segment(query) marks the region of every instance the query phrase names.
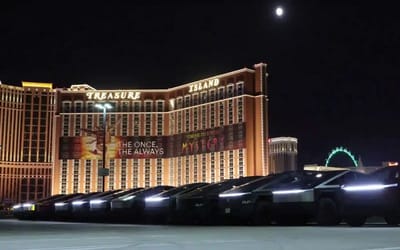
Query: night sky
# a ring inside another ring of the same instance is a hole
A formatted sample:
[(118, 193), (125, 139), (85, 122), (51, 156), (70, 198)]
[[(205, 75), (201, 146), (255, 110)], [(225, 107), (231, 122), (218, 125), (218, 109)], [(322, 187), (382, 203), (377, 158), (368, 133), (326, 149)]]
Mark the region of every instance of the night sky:
[[(399, 99), (400, 81), (400, 17), (396, 1), (321, 1), (306, 0), (286, 1), (161, 1), (154, 1), (19, 1), (12, 2), (0, 1), (0, 79), (4, 84), (20, 85), (21, 81), (53, 82), (56, 87), (68, 87), (72, 84), (87, 83), (98, 89), (126, 89), (167, 88), (245, 67), (252, 68), (255, 63), (263, 62), (268, 63), (270, 112), (270, 137), (291, 136), (299, 138), (299, 164), (317, 163), (324, 164), (327, 155), (334, 147), (343, 146), (362, 158), (364, 165), (380, 165), (382, 161), (400, 161), (400, 103)], [(285, 9), (285, 14), (278, 19), (273, 10), (279, 5)], [(341, 164), (351, 164), (346, 158), (337, 157)]]

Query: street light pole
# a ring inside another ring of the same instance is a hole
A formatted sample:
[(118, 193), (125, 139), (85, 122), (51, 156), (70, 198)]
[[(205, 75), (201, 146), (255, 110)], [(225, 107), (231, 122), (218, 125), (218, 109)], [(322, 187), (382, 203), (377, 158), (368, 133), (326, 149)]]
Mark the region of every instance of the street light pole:
[(95, 105), (98, 108), (103, 110), (103, 150), (102, 148), (103, 153), (102, 158), (102, 163), (103, 161), (101, 172), (99, 168), (99, 173), (101, 173), (102, 179), (102, 190), (104, 193), (105, 189), (105, 178), (108, 174), (106, 170), (106, 149), (107, 151), (106, 144), (106, 132), (107, 128), (106, 119), (107, 109), (111, 109), (112, 107), (109, 103), (105, 103), (101, 104), (99, 103)]

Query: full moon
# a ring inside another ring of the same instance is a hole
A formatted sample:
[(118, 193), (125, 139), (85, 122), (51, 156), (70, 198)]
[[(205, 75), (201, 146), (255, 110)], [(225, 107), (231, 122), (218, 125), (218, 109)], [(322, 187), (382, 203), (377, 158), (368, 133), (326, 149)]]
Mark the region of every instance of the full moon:
[(281, 17), (284, 13), (284, 11), (282, 7), (277, 7), (275, 10), (275, 14), (279, 17)]

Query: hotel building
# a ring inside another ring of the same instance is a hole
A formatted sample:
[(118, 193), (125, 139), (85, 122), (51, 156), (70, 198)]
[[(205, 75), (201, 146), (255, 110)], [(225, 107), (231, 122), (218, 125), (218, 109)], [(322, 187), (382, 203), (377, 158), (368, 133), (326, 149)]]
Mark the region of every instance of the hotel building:
[(298, 153), (297, 146), (297, 138), (291, 137), (278, 137), (274, 138), (270, 138), (269, 141), (269, 168), (271, 172), (276, 173), (284, 172), (285, 171), (298, 170), (297, 157)]
[(51, 84), (45, 83), (41, 83), (23, 82), (21, 87), (0, 84), (0, 197), (0, 203), (11, 203), (23, 200), (36, 200), (50, 195), (51, 191), (51, 176), (53, 164), (53, 145), (54, 139), (53, 134), (55, 110), (55, 99), (56, 93)]
[[(46, 106), (50, 117), (46, 129), (50, 141), (47, 145), (47, 136), (44, 145), (49, 146), (45, 159), (40, 158), (39, 146), (35, 147), (37, 158), (27, 158), (25, 163), (29, 170), (36, 160), (45, 165), (52, 175), (51, 194), (61, 193), (88, 192), (115, 189), (125, 189), (135, 187), (148, 187), (162, 184), (175, 186), (195, 182), (217, 182), (221, 180), (253, 175), (265, 175), (270, 173), (268, 151), (268, 109), (266, 64), (255, 64), (253, 69), (246, 68), (166, 89), (148, 89), (98, 90), (86, 84), (73, 85), (68, 88), (58, 89), (45, 89), (52, 92), (55, 103), (51, 102)], [(110, 174), (105, 178), (105, 187), (99, 172), (104, 165)], [(99, 103), (108, 103), (113, 107), (105, 112), (95, 106)], [(2, 153), (2, 157), (10, 157), (11, 153), (8, 148)], [(6, 158), (7, 163), (16, 165), (16, 160)], [(21, 99), (21, 106), (25, 105), (26, 99)], [(27, 120), (20, 120), (25, 128)], [(32, 151), (33, 144), (25, 145)], [(2, 145), (9, 144), (2, 139)], [(17, 194), (19, 188), (13, 187)], [(16, 126), (13, 120), (10, 126)], [(107, 123), (103, 124), (104, 115)], [(103, 157), (104, 145), (106, 149)], [(23, 93), (28, 91), (22, 88)]]

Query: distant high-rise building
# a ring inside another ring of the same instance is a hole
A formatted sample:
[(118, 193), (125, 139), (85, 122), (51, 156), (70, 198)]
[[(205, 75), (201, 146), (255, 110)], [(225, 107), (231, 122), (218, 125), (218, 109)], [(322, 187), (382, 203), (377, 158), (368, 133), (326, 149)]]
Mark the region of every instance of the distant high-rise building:
[(278, 173), (290, 170), (297, 170), (298, 166), (297, 165), (297, 156), (298, 152), (297, 147), (297, 138), (289, 137), (278, 137), (274, 138), (269, 138), (269, 147), (270, 149), (269, 154), (270, 162), (269, 160), (270, 166), (270, 170), (274, 173)]
[(51, 195), (51, 172), (53, 164), (53, 153), (54, 141), (53, 134), (54, 129), (53, 124), (55, 112), (55, 91), (50, 83), (41, 83), (23, 82), (21, 87), (0, 84), (0, 183), (0, 202), (10, 203), (25, 200), (34, 200)]

